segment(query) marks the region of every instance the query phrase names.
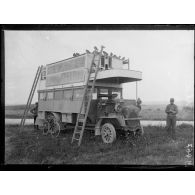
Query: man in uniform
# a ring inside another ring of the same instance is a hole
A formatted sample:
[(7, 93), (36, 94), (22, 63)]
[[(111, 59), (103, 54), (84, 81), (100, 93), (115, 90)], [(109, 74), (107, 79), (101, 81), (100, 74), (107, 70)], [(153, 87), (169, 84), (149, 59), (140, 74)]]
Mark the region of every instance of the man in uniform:
[(36, 102), (35, 105), (36, 106), (29, 111), (34, 115), (34, 130), (35, 128), (38, 129), (38, 125), (35, 126), (36, 119), (38, 115), (38, 102)]
[(142, 102), (140, 98), (138, 98), (136, 104), (136, 105), (140, 110), (141, 112), (141, 104)]
[(167, 121), (166, 127), (167, 125), (167, 131), (171, 136), (174, 141), (176, 138), (175, 132), (176, 122), (176, 114), (178, 113), (178, 109), (176, 105), (174, 103), (174, 98), (172, 98), (170, 99), (170, 103), (171, 104), (167, 105), (165, 112), (167, 113), (167, 118), (166, 123)]

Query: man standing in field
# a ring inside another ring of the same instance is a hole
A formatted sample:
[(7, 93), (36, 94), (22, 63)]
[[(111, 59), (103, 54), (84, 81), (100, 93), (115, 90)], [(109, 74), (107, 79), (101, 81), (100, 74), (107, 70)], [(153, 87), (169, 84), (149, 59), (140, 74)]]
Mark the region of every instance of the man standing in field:
[(171, 104), (167, 105), (165, 112), (167, 113), (167, 121), (166, 119), (167, 125), (166, 123), (168, 133), (169, 133), (174, 141), (176, 138), (175, 132), (176, 122), (176, 114), (178, 113), (178, 109), (176, 105), (174, 103), (174, 98), (172, 98), (170, 99), (170, 103)]
[(36, 102), (35, 105), (36, 106), (29, 111), (34, 115), (34, 130), (35, 128), (36, 126), (36, 129), (38, 129), (38, 125), (35, 126), (36, 119), (38, 115), (38, 102)]
[(136, 105), (140, 110), (141, 112), (141, 104), (142, 102), (140, 98), (138, 98), (136, 104)]

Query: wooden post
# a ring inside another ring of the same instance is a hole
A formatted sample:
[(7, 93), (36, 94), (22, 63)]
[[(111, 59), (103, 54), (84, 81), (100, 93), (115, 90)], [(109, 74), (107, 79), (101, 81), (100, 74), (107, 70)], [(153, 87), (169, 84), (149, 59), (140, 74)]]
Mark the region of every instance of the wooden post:
[(129, 69), (129, 57), (128, 59), (128, 71)]

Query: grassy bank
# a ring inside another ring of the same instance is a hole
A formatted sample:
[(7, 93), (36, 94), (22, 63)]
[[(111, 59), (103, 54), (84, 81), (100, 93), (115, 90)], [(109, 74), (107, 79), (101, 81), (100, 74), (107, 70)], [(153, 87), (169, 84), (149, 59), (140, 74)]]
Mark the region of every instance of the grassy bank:
[[(164, 120), (166, 119), (166, 115), (165, 110), (166, 105), (143, 105), (142, 108), (141, 115), (143, 120)], [(184, 121), (193, 121), (194, 119), (194, 111), (193, 107), (179, 107), (179, 113), (177, 115), (177, 120)]]
[[(24, 114), (25, 106), (26, 105), (12, 105), (8, 106), (5, 106), (5, 118), (14, 118), (18, 119), (22, 118), (23, 112)], [(30, 113), (28, 113), (26, 118), (33, 118), (33, 115)], [(31, 107), (32, 109), (34, 105), (31, 105)]]
[(5, 163), (8, 164), (124, 164), (131, 165), (135, 164), (144, 165), (184, 165), (187, 159), (186, 145), (190, 144), (194, 146), (193, 133), (193, 127), (189, 125), (181, 125), (177, 127), (177, 141), (174, 143), (170, 140), (166, 133), (164, 128), (160, 127), (149, 126), (145, 127), (145, 135), (137, 140), (131, 139), (128, 141), (121, 138), (117, 139), (117, 141), (111, 145), (103, 144), (100, 137), (94, 137), (94, 134), (86, 131), (84, 135), (83, 142), (80, 148), (74, 147), (70, 144), (73, 132), (69, 131), (62, 133), (59, 138), (53, 138), (49, 135), (45, 136), (39, 131), (34, 131), (31, 125), (25, 127), (23, 132), (19, 133), (19, 125), (9, 125), (5, 127)]

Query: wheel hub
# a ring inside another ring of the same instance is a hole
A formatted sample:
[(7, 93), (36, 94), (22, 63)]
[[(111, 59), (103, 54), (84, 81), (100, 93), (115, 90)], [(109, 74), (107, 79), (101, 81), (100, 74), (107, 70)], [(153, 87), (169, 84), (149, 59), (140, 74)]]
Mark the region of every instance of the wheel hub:
[(109, 141), (110, 140), (112, 136), (111, 131), (107, 126), (105, 129), (104, 127), (103, 134), (104, 136), (107, 141)]

